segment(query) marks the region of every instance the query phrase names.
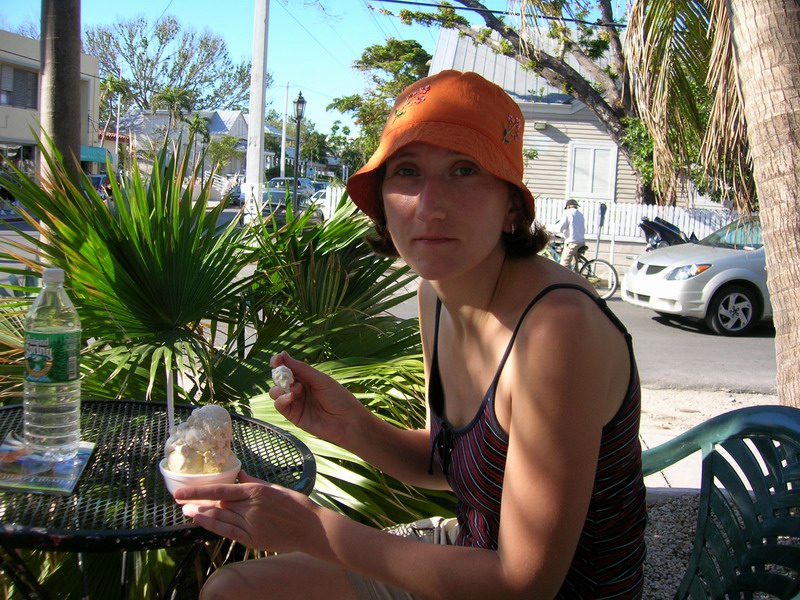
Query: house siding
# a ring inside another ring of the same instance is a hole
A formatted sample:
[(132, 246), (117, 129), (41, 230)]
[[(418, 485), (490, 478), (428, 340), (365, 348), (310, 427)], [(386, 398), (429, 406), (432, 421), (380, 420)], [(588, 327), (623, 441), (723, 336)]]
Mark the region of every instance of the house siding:
[[(569, 142), (584, 142), (602, 144), (612, 143), (610, 137), (606, 134), (597, 118), (584, 107), (569, 114), (553, 114), (552, 110), (542, 110), (532, 103), (522, 105), (526, 123), (524, 143), (525, 148), (535, 149), (538, 153), (537, 158), (526, 163), (525, 180), (536, 196), (545, 197), (565, 198), (568, 194), (569, 152)], [(621, 152), (617, 152), (615, 202), (638, 202), (636, 193), (637, 187), (636, 176), (629, 162)], [(536, 122), (547, 123), (546, 129), (540, 131), (533, 128)]]

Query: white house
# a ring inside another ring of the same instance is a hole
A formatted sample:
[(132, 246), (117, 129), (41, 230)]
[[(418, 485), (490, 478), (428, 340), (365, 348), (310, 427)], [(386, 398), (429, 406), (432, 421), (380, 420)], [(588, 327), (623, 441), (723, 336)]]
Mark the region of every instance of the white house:
[[(175, 140), (180, 136), (185, 146), (189, 133), (189, 123), (195, 114), (207, 120), (210, 138), (234, 137), (238, 140), (237, 149), (241, 150), (241, 156), (234, 158), (220, 169), (222, 175), (231, 175), (244, 173), (245, 169), (249, 119), (249, 115), (239, 110), (207, 110), (194, 112), (183, 116), (182, 120), (172, 125), (171, 138)], [(169, 113), (165, 110), (132, 112), (122, 116), (120, 120), (120, 133), (130, 137), (131, 149), (135, 152), (160, 147), (169, 122)], [(265, 164), (267, 168), (274, 166), (278, 159), (273, 151), (265, 150)], [(201, 141), (196, 138), (194, 147), (189, 149), (191, 156), (199, 156), (202, 150)], [(265, 134), (280, 138), (282, 132), (265, 123)]]

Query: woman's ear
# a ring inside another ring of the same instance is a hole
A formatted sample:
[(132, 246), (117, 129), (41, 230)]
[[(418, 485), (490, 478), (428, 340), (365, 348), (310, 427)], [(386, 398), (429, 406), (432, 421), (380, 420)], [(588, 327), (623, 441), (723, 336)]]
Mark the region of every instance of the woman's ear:
[(523, 199), (519, 189), (515, 186), (509, 184), (509, 198), (508, 207), (505, 224), (504, 225), (504, 231), (509, 232), (512, 230), (512, 224), (515, 228), (519, 228), (523, 220)]

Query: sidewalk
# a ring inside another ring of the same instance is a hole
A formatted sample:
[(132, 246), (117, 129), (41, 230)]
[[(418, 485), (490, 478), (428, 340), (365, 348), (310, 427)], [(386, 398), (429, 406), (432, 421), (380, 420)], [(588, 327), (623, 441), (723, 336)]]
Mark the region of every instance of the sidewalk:
[[(714, 416), (740, 408), (759, 405), (779, 404), (777, 395), (726, 391), (667, 389), (649, 388), (645, 386), (642, 391), (642, 415), (640, 434), (643, 450), (654, 447), (673, 438), (694, 426)], [(645, 483), (650, 494), (667, 495), (693, 490), (699, 490), (701, 475), (701, 458), (698, 452), (671, 466), (665, 470), (645, 478)]]

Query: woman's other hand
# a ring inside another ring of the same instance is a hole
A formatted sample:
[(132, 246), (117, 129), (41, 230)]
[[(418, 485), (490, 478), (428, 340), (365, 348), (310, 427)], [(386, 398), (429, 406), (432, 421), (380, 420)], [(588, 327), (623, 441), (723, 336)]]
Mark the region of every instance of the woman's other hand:
[(275, 408), (292, 423), (304, 430), (326, 440), (342, 445), (346, 437), (346, 430), (352, 426), (355, 415), (367, 411), (353, 394), (331, 377), (301, 361), (295, 360), (286, 351), (272, 357), (271, 364), (273, 368), (283, 365), (292, 370), (294, 381), (287, 392), (283, 388), (273, 387), (269, 390), (270, 395), (275, 401)]

